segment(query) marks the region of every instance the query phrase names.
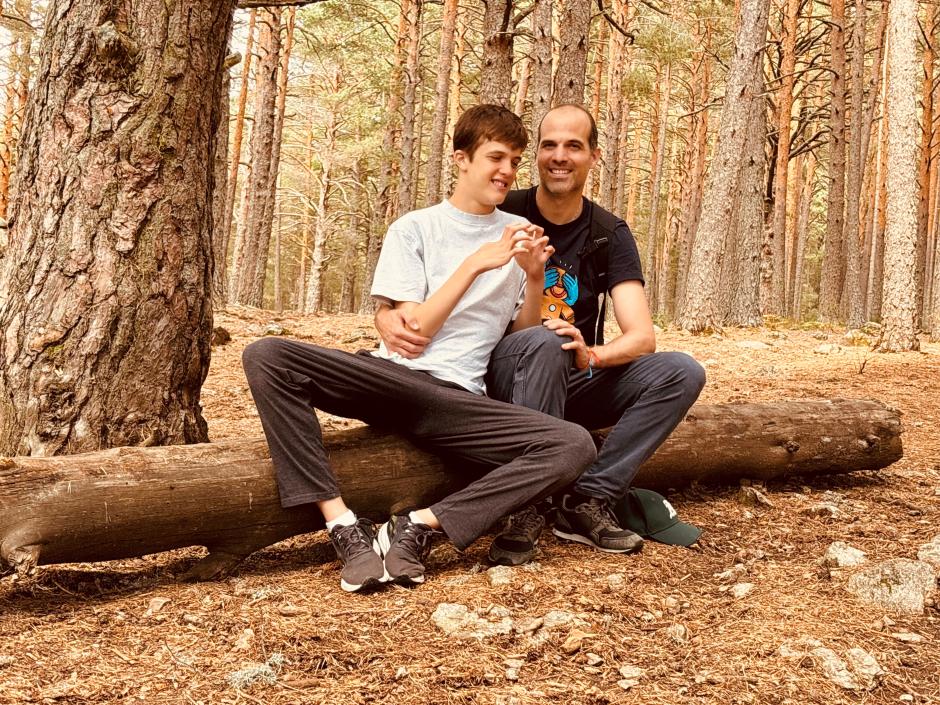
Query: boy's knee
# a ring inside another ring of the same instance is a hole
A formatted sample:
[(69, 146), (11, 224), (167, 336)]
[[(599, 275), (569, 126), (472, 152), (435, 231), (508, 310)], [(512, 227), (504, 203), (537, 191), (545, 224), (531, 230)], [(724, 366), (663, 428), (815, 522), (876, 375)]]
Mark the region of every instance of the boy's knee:
[(595, 462), (597, 455), (596, 445), (589, 431), (583, 427), (572, 423), (566, 422), (567, 427), (563, 436), (561, 446), (563, 450), (565, 462), (561, 464), (566, 475), (565, 482), (573, 482), (588, 468)]
[(275, 337), (264, 337), (247, 345), (242, 354), (242, 365), (249, 379), (263, 367), (280, 358), (285, 346), (285, 340)]

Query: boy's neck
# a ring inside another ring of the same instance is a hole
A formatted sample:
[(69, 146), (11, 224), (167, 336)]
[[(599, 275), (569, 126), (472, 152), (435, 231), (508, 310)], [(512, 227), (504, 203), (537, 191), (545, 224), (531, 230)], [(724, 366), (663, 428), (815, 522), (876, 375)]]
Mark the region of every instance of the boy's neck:
[(478, 200), (467, 194), (457, 185), (454, 190), (454, 192), (447, 200), (453, 206), (464, 213), (476, 215), (488, 215), (492, 213), (496, 210), (496, 206), (489, 204), (482, 203)]
[(580, 216), (583, 206), (582, 193), (552, 194), (540, 184), (536, 191), (536, 204), (539, 212), (546, 221), (555, 225), (564, 225), (575, 220)]

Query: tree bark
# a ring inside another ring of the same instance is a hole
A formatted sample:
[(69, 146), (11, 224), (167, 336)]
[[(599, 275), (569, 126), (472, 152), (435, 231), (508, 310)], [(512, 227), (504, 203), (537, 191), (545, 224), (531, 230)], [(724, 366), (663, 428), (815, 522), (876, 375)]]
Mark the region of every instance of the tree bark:
[(846, 153), (845, 130), (845, 43), (844, 39), (845, 7), (844, 0), (832, 0), (831, 5), (832, 14), (830, 26), (831, 80), (829, 157), (829, 185), (827, 211), (827, 228), (823, 255), (819, 302), (820, 317), (829, 321), (839, 320), (841, 311), (840, 301), (844, 278), (845, 262), (844, 218), (845, 200), (845, 165)]
[(257, 265), (260, 259), (266, 260), (267, 252), (260, 249), (268, 243), (270, 227), (265, 238), (265, 225), (269, 222), (267, 212), (275, 176), (272, 171), (275, 136), (280, 46), (280, 8), (260, 11), (259, 18), (260, 25), (258, 46), (260, 52), (255, 83), (256, 96), (250, 143), (251, 157), (251, 170), (245, 186), (245, 220), (240, 225), (240, 234), (236, 241), (230, 285), (230, 299), (236, 303), (260, 307), (262, 302), (257, 294), (256, 277)]
[[(206, 545), (211, 553), (191, 568), (186, 577), (206, 580), (226, 573), (252, 552), (287, 537), (321, 528), (324, 524), (309, 507), (281, 508), (265, 440), (253, 440), (157, 449), (120, 449), (78, 456), (44, 459), (18, 458), (0, 459), (0, 505), (10, 508), (0, 515), (0, 562), (26, 574), (39, 564), (114, 560), (192, 545)], [(900, 414), (875, 401), (826, 400), (695, 406), (655, 455), (640, 468), (636, 485), (661, 489), (693, 483), (736, 483), (741, 477), (761, 480), (884, 468), (902, 457)], [(425, 506), (463, 486), (476, 471), (465, 467), (448, 467), (399, 436), (365, 428), (325, 434), (324, 442), (345, 499), (360, 515), (380, 520), (407, 507)], [(599, 442), (607, 432), (596, 433)]]
[(927, 0), (923, 35), (929, 39), (924, 43), (923, 58), (923, 73), (921, 102), (922, 108), (921, 151), (918, 175), (919, 193), (918, 222), (916, 252), (916, 306), (918, 323), (923, 320), (926, 285), (925, 277), (927, 269), (928, 214), (930, 199), (931, 156), (935, 139), (933, 94), (934, 90), (934, 69), (935, 53), (933, 45), (936, 22), (934, 1)]
[(659, 237), (659, 212), (664, 155), (666, 147), (672, 68), (668, 62), (665, 67), (665, 77), (661, 80), (656, 103), (657, 129), (654, 147), (650, 183), (650, 200), (649, 217), (647, 229), (645, 270), (647, 279), (646, 288), (651, 310), (656, 313), (662, 313), (664, 303), (659, 296), (659, 279), (662, 259), (664, 255), (665, 234)]
[[(7, 219), (11, 196), (10, 181), (15, 165), (15, 158), (20, 127), (22, 122), (31, 67), (31, 50), (34, 31), (29, 22), (32, 12), (32, 0), (16, 0), (13, 4), (16, 18), (24, 20), (12, 29), (9, 50), (10, 57), (8, 69), (9, 73), (4, 93), (5, 97), (4, 111), (0, 128), (0, 219)], [(5, 243), (0, 242), (0, 253)]]
[[(532, 78), (532, 104), (530, 130), (533, 145), (532, 164), (536, 164), (538, 149), (538, 128), (545, 114), (551, 109), (553, 68), (552, 0), (536, 0), (536, 5), (532, 17), (534, 64)], [(533, 167), (531, 171), (531, 184), (538, 184), (538, 169)]]
[(731, 207), (742, 160), (751, 103), (755, 99), (750, 90), (754, 82), (754, 73), (760, 70), (766, 35), (769, 0), (742, 0), (735, 37), (735, 49), (728, 77), (717, 142), (703, 196), (702, 214), (694, 239), (685, 299), (677, 321), (680, 327), (696, 332), (720, 328), (721, 314), (717, 307), (723, 241), (731, 225)]
[(581, 104), (584, 99), (584, 93), (591, 18), (591, 0), (566, 0), (559, 22), (559, 52), (557, 68), (554, 80), (553, 105), (571, 103)]
[[(619, 204), (615, 204), (615, 198), (620, 171), (620, 136), (623, 122), (629, 119), (630, 109), (624, 97), (623, 82), (625, 72), (629, 70), (629, 61), (625, 55), (625, 37), (618, 32), (612, 32), (610, 40), (607, 67), (607, 95), (603, 115), (603, 147), (600, 180), (599, 202), (605, 209), (613, 211), (619, 208)], [(624, 20), (619, 1), (613, 4), (611, 10), (619, 21)]]
[[(251, 65), (253, 58), (254, 30), (258, 11), (252, 10), (249, 15), (245, 52), (231, 148), (231, 163), (225, 191), (224, 218), (217, 236), (218, 246), (215, 251), (215, 268), (213, 282), (213, 290), (217, 302), (221, 305), (226, 303), (228, 274), (227, 269), (228, 252), (240, 163)], [(228, 101), (227, 94), (223, 99)]]
[(481, 71), (480, 102), (500, 105), (510, 107), (512, 81), (513, 32), (511, 26), (512, 12), (514, 4), (512, 0), (484, 0), (483, 31), (483, 51)]
[[(322, 275), (326, 262), (326, 242), (328, 234), (328, 224), (330, 219), (329, 199), (333, 184), (333, 165), (338, 127), (336, 110), (331, 106), (328, 110), (325, 128), (325, 140), (320, 157), (321, 169), (319, 195), (317, 200), (312, 260), (305, 298), (305, 310), (315, 314), (322, 307)], [(331, 79), (334, 94), (338, 91), (341, 79), (337, 68)]]
[(444, 145), (448, 114), (450, 77), (455, 47), (456, 24), (458, 4), (457, 0), (444, 0), (441, 32), (440, 51), (435, 90), (435, 101), (430, 132), (430, 143), (427, 170), (427, 205), (433, 205), (441, 201), (441, 181), (442, 171), (441, 166), (444, 160)]
[(123, 445), (204, 442), (207, 432), (198, 396), (209, 363), (213, 137), (219, 120), (219, 91), (234, 0), (208, 2), (195, 14), (188, 3), (146, 0), (116, 7), (86, 0), (61, 1), (50, 5), (36, 80), (44, 89), (30, 95), (18, 157), (12, 245), (0, 266), (0, 454), (49, 455)]
[(916, 332), (916, 259), (918, 198), (917, 179), (918, 164), (917, 143), (917, 84), (920, 72), (917, 60), (917, 0), (892, 0), (889, 9), (888, 43), (887, 138), (887, 186), (882, 340), (879, 347), (883, 351), (906, 351), (920, 349)]
[(405, 58), (403, 99), (402, 103), (401, 156), (398, 192), (398, 213), (406, 213), (413, 209), (415, 197), (413, 189), (413, 181), (415, 142), (415, 125), (417, 109), (416, 99), (419, 76), (419, 68), (421, 29), (421, 16), (424, 0), (402, 0), (402, 10), (404, 17), (404, 52)]
[(865, 49), (865, 25), (866, 21), (865, 0), (856, 0), (852, 39), (851, 84), (851, 140), (848, 144), (848, 167), (846, 177), (846, 209), (845, 213), (844, 246), (846, 269), (842, 294), (843, 308), (849, 328), (856, 328), (864, 324), (864, 296), (860, 266), (862, 244), (860, 240), (859, 213), (864, 163), (862, 157), (864, 117), (863, 112)]
[(801, 156), (806, 163), (805, 173), (800, 191), (800, 196), (796, 221), (794, 239), (794, 256), (793, 273), (790, 286), (791, 294), (790, 317), (797, 322), (802, 319), (805, 260), (812, 203), (815, 190), (815, 176), (817, 161), (815, 154), (810, 152)]

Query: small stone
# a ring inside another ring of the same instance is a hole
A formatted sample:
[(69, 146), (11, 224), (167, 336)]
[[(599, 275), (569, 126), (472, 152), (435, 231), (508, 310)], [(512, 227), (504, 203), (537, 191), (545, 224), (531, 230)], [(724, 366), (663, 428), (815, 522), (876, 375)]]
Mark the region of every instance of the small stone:
[(755, 586), (753, 583), (738, 583), (731, 588), (731, 592), (735, 599), (741, 599), (751, 592)]
[(837, 353), (842, 350), (841, 346), (837, 344), (823, 344), (816, 347), (813, 351), (816, 354), (820, 354), (827, 355)]
[(775, 506), (773, 502), (764, 494), (753, 486), (748, 486), (744, 487), (740, 487), (738, 492), (737, 499), (739, 503), (745, 506), (763, 506), (771, 508)]
[(625, 690), (628, 690), (637, 685), (645, 674), (645, 670), (631, 665), (624, 665), (617, 670), (623, 678), (617, 682), (618, 686)]
[(164, 597), (154, 597), (149, 601), (147, 609), (144, 614), (145, 617), (149, 617), (154, 615), (160, 611), (167, 604), (172, 600)]
[(607, 585), (610, 591), (618, 591), (623, 589), (626, 583), (625, 577), (623, 573), (615, 573), (607, 576)]
[(819, 340), (827, 340), (829, 336), (827, 333), (820, 331), (817, 332), (812, 334), (812, 338)]
[(784, 643), (778, 647), (778, 653), (782, 658), (789, 659), (802, 659), (804, 655), (803, 651), (795, 649), (788, 644)]
[(285, 334), (285, 329), (278, 324), (274, 323), (270, 323), (263, 328), (262, 336), (281, 336)]
[(213, 327), (210, 344), (211, 347), (224, 345), (232, 341), (231, 335), (228, 330), (220, 326)]
[(903, 702), (913, 702), (914, 700), (914, 696), (906, 693), (899, 696), (899, 700)]
[(250, 649), (255, 634), (251, 628), (247, 628), (241, 633), (234, 646), (234, 651), (246, 651)]
[(891, 636), (896, 640), (907, 643), (920, 643), (926, 640), (921, 634), (906, 632), (901, 632), (899, 633), (892, 633)]
[(508, 634), (512, 632), (513, 624), (506, 608), (495, 606), (481, 614), (475, 610), (471, 611), (465, 605), (450, 603), (440, 603), (431, 616), (431, 622), (449, 636), (464, 639), (482, 639), (498, 635)]
[(194, 626), (201, 626), (203, 623), (203, 618), (199, 615), (187, 613), (182, 616), (182, 621), (186, 624)]
[(677, 623), (671, 625), (663, 630), (664, 634), (670, 638), (673, 641), (679, 644), (683, 644), (688, 642), (689, 636), (688, 629), (682, 624)]
[(16, 660), (14, 656), (8, 655), (0, 655), (0, 668), (4, 668), (14, 664)]
[(823, 672), (830, 681), (843, 688), (849, 690), (859, 690), (859, 683), (849, 670), (846, 664), (835, 652), (828, 648), (824, 647), (818, 647), (813, 649), (811, 653), (820, 665)]
[(821, 502), (805, 508), (800, 511), (801, 515), (812, 516), (827, 519), (835, 519), (839, 517), (839, 509), (835, 504), (828, 502)]
[(681, 611), (681, 607), (678, 599), (672, 596), (665, 597), (664, 604), (665, 610), (670, 614), (677, 614)]
[(622, 679), (617, 681), (617, 685), (624, 690), (629, 690), (638, 684), (638, 682), (633, 680), (627, 679)]
[(567, 611), (561, 610), (551, 610), (544, 615), (543, 619), (545, 628), (550, 629), (571, 624), (578, 621), (575, 615)]
[(936, 535), (929, 543), (923, 544), (920, 547), (917, 554), (918, 560), (931, 564), (936, 568), (940, 570), (940, 535)]
[(514, 623), (514, 631), (518, 634), (524, 634), (533, 633), (543, 626), (544, 622), (544, 619), (539, 617), (527, 617), (516, 620)]
[(513, 581), (513, 569), (507, 566), (499, 565), (489, 569), (487, 573), (491, 586), (495, 587), (511, 585)]
[(586, 633), (579, 629), (573, 628), (569, 633), (562, 645), (562, 650), (568, 654), (572, 654), (578, 651), (581, 647), (584, 640), (595, 635)]
[(519, 669), (515, 668), (510, 668), (506, 670), (505, 675), (506, 680), (513, 682), (519, 680)]
[(758, 350), (765, 350), (772, 349), (772, 346), (768, 344), (761, 341), (749, 340), (737, 342), (737, 347), (745, 349)]
[(590, 652), (586, 653), (586, 664), (593, 667), (600, 666), (604, 662), (602, 657), (597, 654)]
[(400, 666), (397, 670), (395, 676), (395, 680), (400, 680), (408, 676), (409, 674), (408, 668), (404, 666)]
[(850, 567), (863, 564), (866, 560), (866, 554), (862, 551), (840, 541), (836, 541), (829, 546), (824, 556), (823, 561), (826, 566), (837, 568)]
[(873, 656), (866, 651), (857, 647), (849, 649), (846, 653), (846, 661), (855, 675), (862, 688), (866, 690), (873, 690), (885, 675), (884, 671)]
[(892, 559), (851, 576), (846, 589), (861, 599), (876, 604), (889, 611), (899, 613), (921, 614), (924, 610), (926, 599), (936, 590), (936, 575), (934, 567), (927, 563), (905, 559)]
[(846, 341), (848, 345), (857, 346), (867, 346), (871, 344), (871, 338), (863, 331), (859, 329), (852, 329), (847, 331), (843, 337)]
[(286, 604), (278, 606), (277, 611), (281, 616), (288, 617), (293, 617), (303, 615), (309, 612), (307, 609), (290, 604)]
[(508, 658), (504, 660), (504, 665), (508, 668), (515, 668), (517, 669), (522, 668), (525, 663), (525, 659), (512, 658)]
[(640, 619), (645, 622), (652, 622), (656, 620), (656, 616), (652, 613), (648, 611), (645, 611), (640, 615)]

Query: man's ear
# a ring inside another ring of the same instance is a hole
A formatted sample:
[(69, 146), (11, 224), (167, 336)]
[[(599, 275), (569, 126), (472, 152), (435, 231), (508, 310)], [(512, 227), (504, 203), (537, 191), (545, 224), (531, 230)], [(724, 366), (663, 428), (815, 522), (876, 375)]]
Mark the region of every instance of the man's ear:
[(595, 148), (591, 153), (592, 160), (591, 169), (599, 162), (601, 156), (601, 152), (600, 148)]

